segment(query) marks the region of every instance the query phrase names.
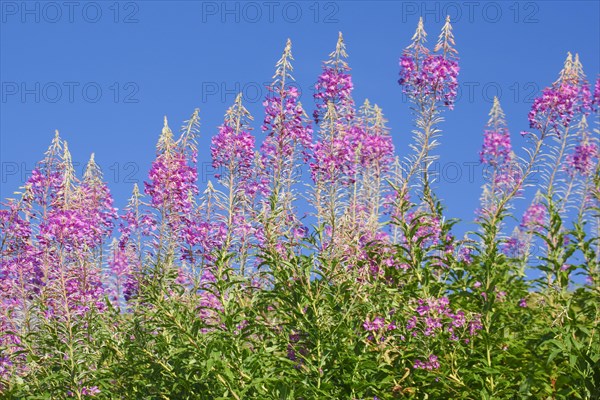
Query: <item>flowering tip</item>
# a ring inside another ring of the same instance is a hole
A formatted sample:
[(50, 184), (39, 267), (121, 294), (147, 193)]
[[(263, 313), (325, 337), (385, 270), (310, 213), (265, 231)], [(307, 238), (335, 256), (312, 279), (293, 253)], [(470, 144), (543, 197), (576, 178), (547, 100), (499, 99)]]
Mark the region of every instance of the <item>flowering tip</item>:
[(443, 50), (444, 57), (451, 57), (458, 53), (454, 47), (455, 43), (449, 16), (447, 16), (444, 26), (443, 26), (436, 45), (434, 49), (435, 52)]
[(492, 107), (489, 113), (488, 127), (498, 130), (500, 128), (504, 128), (506, 125), (505, 114), (500, 104), (499, 98), (495, 96), (494, 98)]
[(413, 42), (423, 44), (426, 40), (426, 38), (427, 34), (424, 28), (423, 17), (420, 17), (418, 23), (416, 30), (412, 38)]
[(160, 153), (164, 152), (169, 149), (174, 145), (173, 134), (171, 130), (168, 125), (168, 121), (166, 116), (164, 116), (164, 122), (160, 137), (157, 143), (157, 151)]
[(95, 161), (95, 154), (91, 152), (90, 158), (86, 166), (86, 168), (84, 174), (84, 180), (89, 181), (87, 182), (94, 181), (98, 182), (97, 181), (101, 180), (102, 175), (100, 169), (100, 168)]
[(344, 42), (343, 35), (341, 31), (339, 31), (338, 34), (338, 40), (336, 45), (336, 49), (340, 49), (344, 46)]
[(330, 53), (330, 60), (325, 63), (328, 64), (333, 64), (336, 68), (340, 67), (343, 69), (348, 69), (348, 64), (343, 60), (348, 57), (348, 54), (346, 53), (344, 40), (341, 30), (338, 34), (338, 39), (336, 43), (336, 47), (334, 52)]
[(65, 141), (63, 143), (63, 161), (68, 162), (66, 161), (70, 162), (71, 160), (71, 155), (68, 147), (68, 143), (69, 142)]

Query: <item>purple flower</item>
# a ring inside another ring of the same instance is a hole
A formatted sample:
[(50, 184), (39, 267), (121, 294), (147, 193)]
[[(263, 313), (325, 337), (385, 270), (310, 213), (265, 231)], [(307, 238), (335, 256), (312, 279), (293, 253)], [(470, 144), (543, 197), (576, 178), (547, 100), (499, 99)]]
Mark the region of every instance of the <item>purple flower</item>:
[(220, 299), (216, 295), (212, 293), (207, 291), (200, 292), (200, 300), (198, 309), (199, 313), (199, 317), (203, 320), (213, 322), (218, 319), (218, 311), (223, 311), (223, 306)]
[(493, 182), (495, 187), (500, 191), (509, 192), (516, 189), (518, 190), (517, 193), (521, 193), (521, 188), (517, 188), (517, 186), (522, 184), (521, 180), (522, 176), (522, 172), (517, 165), (510, 163), (511, 158), (504, 160), (508, 162), (503, 165), (499, 165), (496, 171)]
[(594, 91), (592, 99), (592, 106), (593, 104), (595, 110), (598, 111), (600, 104), (600, 77), (598, 77), (595, 84), (594, 89)]
[(451, 314), (450, 316), (452, 319), (452, 326), (455, 328), (459, 328), (465, 325), (466, 323), (466, 317), (463, 311), (459, 311), (455, 314)]
[[(270, 246), (277, 247), (280, 254), (285, 254), (283, 243), (276, 244), (271, 242), (277, 237), (289, 236), (293, 227), (299, 224), (292, 210), (293, 206), (281, 199), (287, 195), (281, 192), (291, 188), (298, 179), (297, 168), (301, 161), (305, 162), (311, 157), (312, 133), (312, 127), (306, 122), (307, 116), (299, 101), (299, 93), (296, 87), (288, 85), (293, 79), (289, 73), (292, 68), (290, 63), (292, 59), (291, 50), (291, 43), (289, 39), (283, 55), (277, 64), (278, 68), (275, 74), (274, 80), (271, 85), (267, 87), (268, 92), (264, 102), (265, 114), (262, 129), (266, 136), (261, 146), (260, 157), (257, 161), (259, 165), (257, 175), (258, 190), (263, 197), (261, 202), (265, 210), (270, 210), (272, 205), (267, 205), (273, 191), (277, 191), (279, 195), (274, 206), (275, 210), (283, 211), (285, 216), (277, 225), (274, 233), (266, 236), (267, 242), (259, 241)], [(272, 215), (265, 215), (265, 219), (270, 219)]]
[(510, 160), (512, 147), (511, 146), (510, 136), (508, 130), (504, 129), (498, 129), (497, 131), (491, 130), (486, 130), (484, 134), (484, 142), (483, 147), (480, 153), (480, 159), (483, 164), (501, 165)]
[(376, 317), (372, 322), (368, 317), (363, 324), (363, 328), (367, 331), (377, 331), (384, 327), (385, 323), (384, 319), (380, 317)]
[(527, 308), (527, 303), (525, 298), (521, 298), (519, 301), (519, 307), (525, 308), (526, 306)]
[(526, 210), (523, 216), (521, 223), (521, 227), (531, 229), (537, 229), (542, 226), (545, 222), (546, 218), (546, 210), (545, 206), (539, 203), (534, 203)]
[(360, 162), (363, 167), (376, 166), (380, 166), (384, 171), (388, 169), (388, 166), (392, 163), (394, 148), (391, 137), (374, 134), (367, 134), (361, 139), (360, 158)]
[(188, 247), (183, 249), (185, 258), (192, 260), (197, 256), (202, 256), (208, 261), (213, 260), (212, 252), (217, 249), (221, 249), (224, 244), (227, 234), (227, 230), (225, 224), (220, 222), (211, 222), (205, 221), (202, 217), (195, 215), (186, 219), (180, 235), (182, 240)]
[(470, 320), (468, 326), (470, 336), (474, 336), (479, 330), (483, 329), (483, 325), (481, 323), (480, 316), (476, 315)]
[(505, 300), (507, 293), (504, 291), (498, 291), (496, 294), (496, 299), (500, 302), (506, 301)]
[(438, 369), (440, 368), (440, 364), (438, 360), (438, 357), (433, 354), (429, 356), (428, 361), (424, 362), (418, 359), (416, 359), (413, 365), (414, 370), (415, 369), (422, 369), (431, 370)]
[(368, 133), (361, 127), (354, 125), (349, 126), (341, 124), (337, 124), (338, 131), (335, 137), (324, 137), (312, 146), (313, 152), (312, 157), (314, 161), (310, 162), (311, 174), (314, 181), (333, 182), (340, 181), (344, 184), (351, 184), (360, 168), (377, 168), (381, 171), (387, 171), (392, 162), (394, 148), (390, 136), (386, 136), (376, 133)]
[[(413, 243), (419, 243), (421, 248), (425, 248), (437, 245), (441, 242), (442, 227), (440, 218), (437, 216), (426, 214), (422, 214), (415, 212), (408, 212), (405, 216), (401, 216), (405, 221), (407, 223), (412, 227), (418, 226), (412, 238)], [(408, 240), (403, 237), (404, 242)]]
[(134, 296), (138, 289), (138, 282), (135, 274), (139, 267), (135, 258), (135, 249), (130, 245), (123, 248), (119, 246), (113, 250), (113, 256), (109, 263), (110, 269), (115, 279), (116, 285), (116, 291), (114, 301), (118, 301), (118, 297), (122, 293), (126, 302)]
[(62, 180), (61, 172), (55, 171), (48, 171), (37, 166), (32, 172), (31, 176), (27, 180), (26, 185), (30, 187), (34, 196), (34, 200), (44, 207), (55, 200), (60, 188)]
[(472, 254), (473, 250), (471, 247), (463, 246), (459, 249), (458, 256), (458, 260), (467, 264), (472, 264), (473, 260)]
[(530, 127), (544, 132), (548, 129), (553, 129), (559, 135), (559, 127), (568, 127), (576, 113), (588, 113), (591, 109), (591, 97), (589, 92), (589, 88), (585, 85), (578, 85), (571, 82), (564, 81), (551, 87), (544, 89), (541, 96), (535, 99), (528, 117), (529, 119)]
[(587, 176), (591, 174), (595, 168), (598, 157), (598, 147), (593, 143), (579, 143), (574, 149), (572, 153), (567, 155), (566, 161), (568, 170), (571, 176), (578, 174), (583, 176)]
[(83, 387), (81, 391), (81, 395), (85, 396), (89, 396), (92, 397), (101, 392), (97, 386), (93, 386), (91, 387)]
[(262, 128), (263, 132), (267, 132), (267, 136), (261, 148), (263, 163), (271, 166), (277, 162), (279, 158), (288, 158), (298, 151), (306, 158), (308, 157), (308, 150), (311, 146), (312, 136), (312, 130), (311, 126), (304, 123), (304, 111), (298, 100), (299, 93), (294, 86), (282, 89), (272, 86), (268, 88), (269, 92), (266, 99), (263, 104), (265, 108), (265, 116)]
[(345, 119), (350, 120), (353, 116), (352, 110), (353, 108), (353, 102), (351, 97), (351, 93), (353, 89), (353, 85), (351, 75), (346, 72), (350, 69), (344, 66), (333, 67), (325, 66), (315, 85), (315, 91), (314, 98), (317, 107), (313, 113), (315, 123), (319, 123), (323, 118), (323, 114), (325, 113), (330, 102), (337, 106), (336, 108), (338, 112), (347, 113)]
[(508, 239), (502, 248), (503, 253), (510, 257), (518, 257), (522, 256), (525, 249), (525, 243), (517, 237), (512, 236)]
[(417, 318), (414, 316), (408, 320), (407, 326), (406, 324), (406, 329), (411, 330), (416, 328), (417, 322)]
[(403, 88), (403, 92), (412, 98), (416, 98), (420, 96), (424, 96), (442, 104), (452, 109), (457, 95), (459, 66), (457, 61), (449, 59), (440, 55), (428, 55), (422, 60), (415, 60), (414, 56), (407, 52), (400, 58), (400, 78), (398, 82)]
[(150, 182), (145, 182), (145, 191), (151, 198), (151, 205), (157, 209), (165, 209), (174, 212), (186, 213), (192, 209), (192, 204), (190, 198), (190, 194), (194, 195), (199, 192), (196, 185), (197, 177), (197, 172), (195, 168), (188, 164), (189, 160), (184, 152), (176, 151), (168, 151), (157, 156), (151, 167), (149, 174)]
[(255, 139), (249, 132), (245, 131), (236, 132), (227, 120), (224, 124), (219, 127), (218, 134), (214, 136), (211, 141), (211, 148), (212, 164), (213, 168), (218, 168), (223, 167), (229, 169), (229, 173), (244, 183), (248, 181), (252, 175), (252, 168), (254, 157), (254, 151)]

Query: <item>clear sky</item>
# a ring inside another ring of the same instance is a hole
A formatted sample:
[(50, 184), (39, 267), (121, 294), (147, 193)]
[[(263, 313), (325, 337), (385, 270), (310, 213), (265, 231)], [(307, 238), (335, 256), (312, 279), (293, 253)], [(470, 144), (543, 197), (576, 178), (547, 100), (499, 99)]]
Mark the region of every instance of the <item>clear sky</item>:
[(145, 181), (165, 114), (175, 131), (197, 106), (202, 116), (199, 163), (201, 181), (210, 178), (209, 142), (238, 91), (243, 91), (246, 105), (255, 117), (256, 135), (261, 139), (263, 85), (269, 81), (288, 37), (293, 41), (294, 75), (303, 94), (301, 99), (309, 115), (313, 110), (312, 89), (323, 63), (336, 44), (338, 30), (344, 33), (355, 86), (354, 98), (360, 105), (366, 98), (381, 106), (389, 121), (397, 154), (407, 154), (412, 128), (409, 106), (398, 85), (398, 59), (413, 33), (420, 15), (424, 17), (430, 44), (434, 45), (446, 14), (452, 17), (459, 56), (461, 91), (454, 111), (445, 113), (439, 168), (441, 174), (438, 192), (448, 208), (448, 215), (470, 221), (479, 199), (482, 169), (478, 164), (481, 136), (494, 95), (499, 97), (508, 119), (515, 149), (523, 143), (518, 132), (527, 128), (527, 113), (536, 94), (556, 79), (568, 51), (580, 54), (587, 76), (594, 81), (600, 69), (600, 6), (598, 1), (455, 1), (451, 2), (399, 1), (227, 1), (55, 1), (1, 1), (0, 55), (1, 107), (0, 126), (1, 198), (9, 197), (22, 183), (49, 144), (56, 128), (68, 142), (80, 172), (93, 151), (115, 196), (117, 207), (123, 208), (134, 181)]

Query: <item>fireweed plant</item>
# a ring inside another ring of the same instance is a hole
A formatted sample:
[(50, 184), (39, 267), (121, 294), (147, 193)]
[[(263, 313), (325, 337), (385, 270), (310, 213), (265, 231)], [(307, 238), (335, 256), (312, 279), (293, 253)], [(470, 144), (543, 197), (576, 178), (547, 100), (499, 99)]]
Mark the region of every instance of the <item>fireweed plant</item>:
[[(414, 119), (414, 140), (406, 160), (396, 157), (382, 109), (366, 100), (359, 107), (352, 96), (353, 84), (342, 34), (315, 84), (314, 111), (306, 111), (293, 84), (292, 45), (288, 40), (264, 102), (265, 114), (257, 134), (253, 129), (253, 119), (239, 95), (213, 136), (210, 148), (213, 166), (221, 171), (215, 182), (199, 188), (196, 163), (200, 113), (196, 109), (176, 136), (165, 119), (147, 181), (134, 189), (128, 204), (118, 212), (93, 154), (82, 178), (75, 175), (68, 146), (58, 133), (16, 199), (7, 200), (0, 212), (0, 397), (9, 399), (118, 398), (143, 399), (461, 399), (591, 399), (600, 397), (600, 238), (600, 174), (598, 161), (600, 82), (589, 84), (578, 56), (569, 54), (559, 77), (536, 98), (529, 114), (529, 129), (516, 138), (523, 149), (518, 156), (500, 102), (495, 98), (484, 129), (480, 159), (486, 171), (479, 210), (474, 215), (479, 229), (458, 239), (452, 232), (457, 220), (446, 218), (430, 172), (445, 115), (452, 111), (457, 94), (459, 61), (450, 23), (447, 19), (436, 45), (429, 49), (422, 20), (400, 59), (399, 89), (409, 98)], [(541, 171), (542, 183), (534, 194), (528, 182), (534, 171)], [(522, 216), (515, 214), (517, 204), (526, 209)]]

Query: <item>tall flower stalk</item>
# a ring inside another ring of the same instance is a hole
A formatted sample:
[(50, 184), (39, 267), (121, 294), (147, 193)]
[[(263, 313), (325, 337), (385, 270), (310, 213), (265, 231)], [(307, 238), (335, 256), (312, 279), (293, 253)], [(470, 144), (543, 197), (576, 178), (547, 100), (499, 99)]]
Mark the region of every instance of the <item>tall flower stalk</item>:
[(237, 252), (240, 272), (244, 276), (249, 249), (252, 239), (252, 232), (257, 228), (252, 223), (253, 211), (256, 204), (256, 198), (260, 193), (261, 186), (258, 182), (253, 170), (255, 138), (250, 134), (252, 117), (248, 111), (242, 104), (242, 97), (240, 93), (236, 98), (234, 105), (227, 110), (224, 123), (219, 128), (219, 133), (212, 138), (211, 152), (213, 160), (213, 168), (223, 168), (223, 174), (219, 174), (219, 179), (224, 185), (227, 190), (226, 196), (226, 216), (223, 222), (227, 230), (223, 249), (228, 252)]
[(267, 89), (268, 93), (264, 102), (265, 114), (262, 129), (266, 136), (260, 150), (260, 166), (259, 179), (264, 193), (259, 212), (262, 230), (260, 238), (266, 248), (284, 250), (282, 243), (292, 241), (302, 228), (301, 222), (296, 216), (294, 203), (297, 197), (296, 187), (299, 182), (298, 168), (308, 158), (312, 137), (312, 129), (306, 118), (306, 114), (299, 100), (300, 94), (295, 86), (290, 85), (294, 79), (291, 74), (293, 70), (292, 63), (291, 41), (288, 39), (282, 55), (276, 64), (276, 70), (273, 81)]
[(413, 183), (413, 179), (419, 172), (420, 193), (424, 201), (428, 202), (433, 212), (433, 206), (430, 191), (429, 168), (436, 158), (430, 153), (438, 144), (437, 139), (441, 131), (438, 126), (443, 120), (441, 113), (445, 107), (453, 109), (457, 93), (459, 69), (450, 20), (448, 16), (432, 53), (425, 45), (427, 35), (421, 17), (411, 43), (405, 50), (400, 60), (400, 78), (398, 82), (402, 87), (404, 93), (413, 104), (412, 110), (415, 116), (416, 130), (413, 131), (415, 142), (411, 147), (414, 153), (408, 160), (410, 166), (406, 172), (400, 191), (401, 197), (409, 193), (409, 189)]

